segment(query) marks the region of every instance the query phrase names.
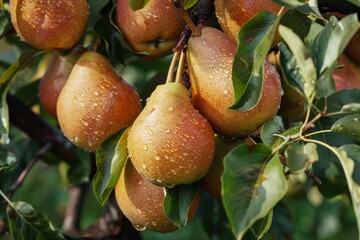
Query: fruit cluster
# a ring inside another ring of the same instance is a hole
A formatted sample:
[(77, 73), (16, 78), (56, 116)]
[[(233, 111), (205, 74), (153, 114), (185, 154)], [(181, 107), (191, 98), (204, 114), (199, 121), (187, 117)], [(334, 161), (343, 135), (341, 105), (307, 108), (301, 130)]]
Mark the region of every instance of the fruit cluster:
[[(212, 27), (202, 27), (199, 37), (194, 34), (186, 42), (186, 47), (174, 53), (174, 63), (178, 64), (176, 79), (172, 81), (173, 69), (169, 69), (169, 76), (166, 83), (158, 86), (146, 101), (146, 105), (142, 110), (140, 97), (135, 88), (120, 77), (107, 58), (93, 50), (89, 50), (79, 53), (73, 52), (64, 57), (55, 51), (69, 49), (81, 40), (87, 25), (89, 9), (85, 0), (72, 1), (68, 0), (41, 1), (14, 0), (10, 2), (12, 22), (19, 36), (30, 45), (36, 48), (54, 51), (53, 59), (40, 83), (39, 92), (40, 101), (45, 109), (58, 120), (61, 129), (67, 138), (77, 146), (94, 153), (104, 141), (122, 129), (129, 128), (127, 139), (128, 160), (123, 169), (115, 189), (116, 198), (121, 210), (138, 229), (145, 228), (160, 232), (174, 231), (178, 228), (163, 213), (164, 187), (168, 188), (201, 181), (202, 187), (217, 197), (221, 196), (220, 178), (223, 170), (223, 157), (237, 144), (245, 142), (244, 137), (256, 133), (264, 123), (275, 116), (280, 111), (283, 116), (292, 115), (293, 107), (288, 108), (286, 104), (297, 104), (299, 100), (291, 101), (292, 98), (283, 86), (276, 66), (268, 62), (264, 62), (264, 80), (260, 98), (257, 104), (249, 110), (237, 111), (229, 109), (235, 99), (232, 75), (232, 69), (236, 52), (238, 48), (238, 33), (243, 24), (261, 10), (267, 10), (276, 13), (282, 8), (271, 1), (233, 1), (215, 0), (215, 13), (223, 31)], [(142, 8), (134, 11), (127, 0), (118, 0), (116, 4), (116, 24), (124, 39), (132, 50), (146, 59), (153, 59), (169, 55), (182, 37), (186, 19), (180, 10), (176, 8), (172, 0), (151, 0)], [(188, 221), (194, 216), (201, 195), (197, 193), (189, 207)], [(183, 66), (186, 60), (190, 82), (190, 89), (186, 88), (181, 82)], [(333, 73), (339, 90), (347, 87), (341, 81), (341, 69)], [(360, 87), (359, 80), (359, 70), (357, 66), (356, 75), (356, 87)], [(280, 42), (280, 36), (275, 36), (274, 43)], [(340, 59), (346, 65), (349, 60), (344, 57)], [(72, 28), (63, 28), (69, 24)]]

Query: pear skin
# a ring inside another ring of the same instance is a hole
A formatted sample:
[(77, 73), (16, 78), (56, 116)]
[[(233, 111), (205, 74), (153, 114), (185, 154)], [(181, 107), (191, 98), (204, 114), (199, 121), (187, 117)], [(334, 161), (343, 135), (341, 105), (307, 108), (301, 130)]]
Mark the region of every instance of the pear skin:
[(198, 180), (204, 176), (210, 167), (213, 159), (215, 144), (214, 133), (208, 121), (192, 106), (188, 91), (181, 83), (167, 83), (156, 88), (150, 97), (145, 107), (130, 129), (128, 137), (128, 147), (129, 155), (133, 164), (137, 171), (150, 181), (156, 185), (169, 187), (181, 184), (188, 184)]
[(333, 78), (335, 82), (335, 86), (337, 91), (350, 88), (356, 88), (360, 89), (360, 66), (356, 65), (347, 55), (343, 54), (338, 58), (338, 64), (343, 65), (343, 68), (333, 70)]
[[(215, 0), (215, 10), (217, 18), (223, 30), (229, 39), (235, 43), (239, 44), (238, 38), (238, 34), (242, 26), (259, 12), (264, 10), (272, 12), (277, 14), (282, 7), (271, 0), (263, 0), (259, 1), (249, 0)], [(277, 33), (275, 36), (274, 43), (277, 43), (281, 41), (281, 37)]]
[[(163, 211), (163, 201), (165, 197), (164, 190), (162, 187), (153, 184), (136, 171), (131, 162), (132, 161), (127, 161), (114, 190), (116, 199), (120, 209), (133, 225), (139, 230), (147, 229), (158, 232), (165, 233), (174, 231), (178, 229), (165, 215)], [(189, 222), (194, 216), (198, 207), (200, 199), (199, 191), (191, 203), (189, 208), (188, 217)]]
[(264, 72), (264, 80), (262, 94), (258, 103), (254, 108), (246, 111), (237, 111), (229, 109), (234, 101), (235, 97), (232, 81), (232, 66), (237, 49), (237, 45), (229, 40), (222, 31), (209, 27), (202, 28), (201, 36), (190, 38), (188, 43), (187, 58), (191, 85), (191, 89), (194, 107), (199, 110), (201, 114), (207, 118), (214, 130), (214, 132), (227, 137), (236, 137), (250, 134), (254, 132), (264, 123), (275, 115), (279, 109), (282, 93), (280, 77), (273, 65), (265, 63)]
[(49, 0), (45, 1), (39, 0), (10, 0), (10, 12), (13, 25), (18, 35), (31, 46), (35, 48), (47, 50), (61, 50), (68, 49), (75, 45), (82, 37), (87, 25), (89, 14), (89, 7), (86, 0), (79, 0), (75, 1), (71, 0)]
[(76, 53), (71, 53), (66, 56), (62, 56), (57, 52), (55, 52), (49, 65), (44, 75), (40, 81), (39, 86), (39, 98), (40, 102), (43, 107), (49, 114), (55, 118), (57, 118), (56, 106), (58, 97), (70, 74), (73, 67), (80, 55)]
[(100, 54), (92, 51), (84, 52), (74, 66), (68, 79), (59, 96), (57, 103), (57, 110), (58, 120), (61, 128), (66, 137), (74, 144), (88, 151), (95, 152), (98, 146), (106, 139), (120, 130), (131, 125), (140, 112), (141, 108), (140, 99), (134, 87), (122, 79), (114, 70), (106, 58)]
[(180, 38), (181, 33), (184, 29), (185, 23), (179, 11), (174, 5), (173, 0), (151, 0), (141, 9), (134, 11), (130, 8), (129, 0), (118, 0), (116, 8), (116, 24), (123, 36), (125, 40), (134, 51), (145, 53), (144, 58), (149, 59), (159, 58), (170, 54)]

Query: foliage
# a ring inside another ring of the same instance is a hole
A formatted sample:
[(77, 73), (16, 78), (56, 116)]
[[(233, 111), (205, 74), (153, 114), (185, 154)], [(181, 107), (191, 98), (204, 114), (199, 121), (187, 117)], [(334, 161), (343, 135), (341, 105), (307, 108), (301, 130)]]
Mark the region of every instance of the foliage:
[[(175, 232), (161, 235), (147, 230), (141, 233), (142, 239), (184, 239), (194, 235), (201, 239), (284, 239), (289, 236), (299, 239), (337, 239), (344, 237), (359, 240), (360, 220), (360, 144), (360, 89), (336, 90), (333, 75), (338, 59), (355, 33), (359, 31), (360, 23), (357, 14), (349, 14), (341, 19), (331, 16), (328, 20), (321, 15), (318, 6), (307, 0), (272, 0), (288, 9), (283, 9), (278, 15), (265, 11), (260, 12), (242, 27), (239, 33), (239, 45), (233, 66), (232, 76), (235, 93), (235, 101), (229, 108), (239, 111), (253, 108), (260, 99), (264, 75), (264, 62), (270, 49), (277, 48), (280, 53), (280, 68), (282, 75), (282, 81), (305, 96), (305, 114), (291, 118), (278, 115), (264, 124), (259, 134), (245, 136), (249, 140), (257, 142), (256, 146), (240, 145), (229, 152), (224, 158), (224, 172), (221, 179), (222, 199), (216, 199), (202, 190), (198, 181), (191, 185), (165, 188), (164, 211), (168, 218), (181, 229)], [(0, 194), (5, 201), (0, 208), (0, 223), (6, 222), (8, 234), (14, 239), (64, 239), (69, 235), (59, 230), (62, 217), (63, 203), (56, 202), (58, 208), (49, 205), (46, 198), (35, 198), (45, 209), (38, 209), (28, 202), (33, 189), (42, 187), (27, 185), (13, 196), (9, 196), (13, 186), (21, 174), (32, 161), (42, 146), (11, 123), (7, 98), (8, 93), (27, 99), (26, 105), (58, 130), (58, 123), (43, 110), (37, 97), (37, 87), (49, 61), (49, 53), (31, 48), (14, 34), (10, 19), (8, 1), (0, 1), (0, 160)], [(93, 188), (88, 197), (93, 199), (83, 218), (82, 227), (87, 227), (91, 221), (96, 221), (108, 202), (128, 156), (127, 147), (127, 134), (129, 129), (123, 129), (103, 142), (92, 159), (91, 155), (71, 146), (71, 152), (75, 159), (70, 160), (49, 154), (41, 155), (43, 164), (57, 172), (60, 176), (50, 176), (46, 169), (42, 174), (31, 175), (27, 181), (37, 183), (50, 179), (54, 187), (42, 191), (57, 194), (52, 190), (90, 182)], [(92, 20), (80, 44), (87, 49), (95, 49), (108, 58), (117, 72), (136, 87), (145, 104), (147, 98), (157, 85), (163, 83), (170, 64), (170, 57), (149, 61), (142, 58), (142, 53), (134, 52), (125, 41), (114, 21), (115, 1), (98, 2), (91, 0), (90, 5)], [(199, 190), (202, 203), (194, 221), (187, 223), (187, 214), (190, 203)], [(142, 8), (149, 2), (144, 0), (129, 0), (134, 11)], [(283, 41), (273, 47), (273, 39), (278, 33)], [(189, 9), (196, 1), (184, 1), (185, 9)], [(218, 28), (215, 15), (207, 22)], [(50, 211), (56, 212), (53, 219), (48, 217)], [(348, 0), (355, 5), (360, 6), (359, 1)], [(99, 46), (95, 45), (99, 38), (104, 42)], [(58, 195), (67, 199), (66, 192)], [(60, 53), (66, 55), (68, 50)], [(93, 209), (96, 214), (89, 213)]]

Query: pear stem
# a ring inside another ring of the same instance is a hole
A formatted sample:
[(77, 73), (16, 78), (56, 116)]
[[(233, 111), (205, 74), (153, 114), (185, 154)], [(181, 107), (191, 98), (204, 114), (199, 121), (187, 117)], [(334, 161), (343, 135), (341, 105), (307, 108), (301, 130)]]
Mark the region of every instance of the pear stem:
[(182, 76), (184, 67), (185, 59), (185, 52), (183, 51), (181, 51), (178, 67), (176, 75), (175, 82), (183, 84), (182, 83)]
[(191, 30), (193, 34), (193, 36), (197, 37), (201, 35), (201, 31), (195, 24), (191, 19), (187, 12), (184, 8), (183, 0), (174, 0), (175, 7), (179, 10), (183, 18), (187, 25)]
[(167, 76), (166, 83), (174, 82), (174, 73), (178, 58), (179, 58), (180, 52), (181, 51), (178, 51), (174, 53), (173, 56), (169, 69)]

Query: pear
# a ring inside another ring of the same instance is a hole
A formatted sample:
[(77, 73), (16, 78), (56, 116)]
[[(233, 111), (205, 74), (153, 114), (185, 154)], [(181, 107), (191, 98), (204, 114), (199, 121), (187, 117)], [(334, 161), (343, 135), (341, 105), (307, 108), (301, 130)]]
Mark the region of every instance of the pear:
[(339, 65), (343, 65), (343, 68), (333, 70), (333, 77), (335, 84), (336, 90), (339, 91), (344, 89), (353, 88), (359, 88), (360, 90), (360, 66), (356, 65), (347, 55), (343, 54), (338, 58), (338, 63)]
[(188, 184), (198, 180), (204, 176), (210, 167), (213, 159), (215, 144), (214, 133), (209, 123), (192, 105), (188, 94), (188, 90), (180, 83), (175, 82), (157, 86), (157, 87), (151, 95), (145, 107), (134, 123), (129, 132), (128, 139), (128, 147), (129, 155), (133, 164), (137, 171), (154, 184), (161, 186), (170, 187), (180, 184)]
[[(242, 26), (254, 16), (261, 11), (269, 11), (277, 14), (282, 7), (271, 0), (263, 0), (259, 1), (249, 0), (215, 0), (215, 10), (217, 18), (223, 30), (229, 39), (235, 43), (239, 44), (238, 38), (238, 34)], [(277, 43), (281, 41), (280, 35), (275, 35), (274, 43)]]
[(175, 47), (180, 38), (181, 33), (185, 27), (185, 23), (179, 11), (175, 6), (172, 0), (150, 0), (143, 8), (133, 11), (130, 6), (129, 0), (118, 0), (116, 8), (116, 24), (123, 36), (125, 40), (134, 51), (147, 54), (144, 58), (148, 59), (159, 58), (171, 53), (173, 48)]
[(81, 55), (79, 59), (74, 66), (69, 77), (58, 98), (57, 105), (57, 114), (59, 123), (62, 130), (66, 137), (74, 144), (88, 151), (95, 152), (98, 146), (106, 139), (118, 131), (131, 125), (140, 112), (141, 108), (140, 99), (134, 87), (122, 79), (114, 70), (106, 58), (100, 54), (92, 51), (87, 51)]
[(216, 145), (214, 157), (212, 164), (209, 170), (206, 174), (201, 180), (201, 187), (209, 193), (217, 198), (221, 199), (221, 178), (224, 171), (224, 157), (233, 149), (237, 146), (245, 142), (245, 140), (238, 138), (230, 138), (232, 139), (225, 138), (217, 134), (215, 139)]
[[(131, 162), (132, 161), (127, 161), (114, 190), (116, 199), (120, 209), (133, 225), (136, 229), (141, 230), (147, 229), (158, 232), (165, 233), (174, 231), (178, 229), (165, 215), (163, 211), (163, 201), (165, 197), (164, 190), (162, 187), (153, 184), (136, 171)], [(195, 215), (200, 199), (199, 191), (191, 202), (188, 213), (188, 221), (190, 221)]]
[(11, 20), (18, 35), (31, 46), (38, 49), (51, 50), (57, 49), (59, 50), (68, 49), (75, 45), (81, 38), (86, 28), (89, 14), (89, 7), (86, 0), (79, 0), (75, 1), (71, 0), (49, 0), (45, 1), (39, 0), (10, 0), (10, 8)]
[(237, 48), (237, 45), (229, 40), (222, 31), (209, 27), (202, 28), (201, 36), (190, 38), (188, 43), (187, 58), (194, 107), (199, 110), (201, 114), (207, 118), (212, 126), (215, 132), (221, 135), (229, 137), (237, 137), (253, 133), (264, 123), (275, 115), (279, 109), (282, 92), (280, 78), (274, 66), (265, 62), (264, 80), (263, 87), (260, 99), (257, 105), (252, 109), (245, 111), (237, 111), (229, 109), (234, 101), (235, 97), (232, 81), (232, 67)]
[(73, 67), (80, 55), (76, 53), (71, 53), (65, 56), (61, 56), (58, 52), (54, 52), (50, 63), (44, 75), (40, 81), (39, 86), (39, 98), (40, 102), (43, 107), (49, 114), (55, 118), (57, 118), (56, 107), (58, 97), (70, 74)]

